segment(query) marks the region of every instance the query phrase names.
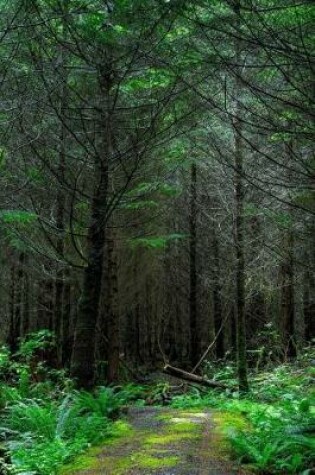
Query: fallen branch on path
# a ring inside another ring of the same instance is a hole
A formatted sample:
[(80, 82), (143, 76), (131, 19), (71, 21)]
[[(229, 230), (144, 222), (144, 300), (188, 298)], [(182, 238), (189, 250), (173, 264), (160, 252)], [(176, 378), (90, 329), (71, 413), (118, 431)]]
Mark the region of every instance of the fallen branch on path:
[(164, 366), (163, 371), (165, 373), (180, 379), (182, 379), (191, 383), (194, 383), (209, 387), (216, 388), (226, 389), (229, 387), (222, 383), (204, 378), (200, 376), (193, 374), (167, 364), (167, 365)]

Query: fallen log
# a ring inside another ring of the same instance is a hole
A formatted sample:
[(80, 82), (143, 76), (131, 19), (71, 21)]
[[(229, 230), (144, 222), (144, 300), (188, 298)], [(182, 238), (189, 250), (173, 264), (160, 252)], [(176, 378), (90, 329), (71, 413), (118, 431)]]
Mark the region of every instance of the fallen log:
[(194, 383), (213, 388), (217, 388), (226, 389), (229, 387), (222, 383), (204, 378), (200, 376), (193, 374), (167, 364), (163, 367), (163, 372), (177, 378), (182, 379), (191, 383)]

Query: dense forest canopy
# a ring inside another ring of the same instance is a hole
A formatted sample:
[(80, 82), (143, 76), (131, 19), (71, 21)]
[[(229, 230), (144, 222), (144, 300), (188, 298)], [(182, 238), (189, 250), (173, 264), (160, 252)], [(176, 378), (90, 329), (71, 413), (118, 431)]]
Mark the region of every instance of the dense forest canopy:
[(314, 397), (315, 319), (315, 191), (314, 127), (315, 5), (309, 0), (0, 0), (0, 475), (83, 475), (88, 472), (115, 475), (178, 473), (238, 473), (311, 475), (314, 465), (315, 401)]
[(15, 352), (20, 337), (45, 328), (56, 334), (58, 351), (51, 358), (56, 366), (68, 368), (80, 387), (90, 387), (98, 380), (118, 381), (120, 368), (157, 368), (166, 362), (190, 371), (198, 370), (201, 357), (213, 359), (231, 358), (237, 360), (240, 389), (248, 390), (247, 366), (266, 361), (282, 361), (296, 356), (315, 336), (314, 265), (315, 246), (314, 149), (312, 142), (314, 134), (314, 5), (308, 0), (182, 0), (90, 0), (1, 0), (1, 68), (0, 177), (1, 338)]

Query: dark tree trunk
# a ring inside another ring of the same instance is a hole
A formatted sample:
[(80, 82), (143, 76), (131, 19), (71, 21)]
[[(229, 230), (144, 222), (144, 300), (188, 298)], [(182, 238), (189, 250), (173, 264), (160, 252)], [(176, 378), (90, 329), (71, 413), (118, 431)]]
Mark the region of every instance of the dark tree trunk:
[(283, 332), (285, 355), (291, 358), (296, 356), (295, 327), (295, 313), (294, 290), (294, 274), (292, 252), (292, 247), (291, 236), (288, 241), (289, 245), (289, 254), (286, 262), (281, 267), (282, 280), (281, 295), (281, 316)]
[(306, 264), (306, 269), (304, 283), (304, 300), (303, 304), (304, 310), (304, 319), (305, 337), (305, 341), (310, 342), (315, 338), (315, 267), (315, 219), (313, 216), (313, 221), (310, 227), (310, 231), (312, 234), (310, 242), (310, 247), (307, 253), (308, 258)]
[[(242, 136), (241, 101), (242, 93), (241, 64), (242, 60), (241, 47), (241, 39), (235, 38), (235, 61), (237, 65), (235, 84), (235, 101), (234, 130), (235, 148), (234, 152), (235, 160), (235, 173), (234, 177), (235, 183), (235, 227), (234, 231), (235, 235), (236, 263), (236, 305), (237, 349), (238, 380), (240, 392), (247, 392), (248, 390), (246, 340), (245, 298), (245, 267), (244, 244), (244, 186), (243, 182), (244, 168), (244, 145)], [(238, 30), (240, 26), (241, 0), (236, 0), (234, 4), (234, 8)]]
[(72, 346), (72, 340), (70, 328), (71, 310), (72, 305), (71, 298), (71, 286), (69, 272), (65, 270), (64, 277), (65, 279), (63, 293), (63, 302), (62, 327), (62, 363), (63, 367), (68, 367), (70, 366)]
[[(67, 112), (69, 99), (68, 94), (67, 48), (62, 44), (60, 45), (59, 66), (59, 72), (61, 81), (59, 118), (60, 122), (59, 152), (58, 177), (59, 187), (57, 195), (57, 208), (56, 225), (58, 233), (56, 245), (56, 249), (60, 262), (63, 262), (65, 249), (64, 237), (65, 233), (65, 210), (66, 202), (63, 187), (65, 185), (66, 171), (66, 151), (67, 129)], [(55, 295), (54, 312), (55, 328), (57, 343), (57, 356), (58, 364), (62, 366), (63, 360), (63, 346), (65, 345), (63, 331), (64, 326), (63, 321), (67, 316), (64, 311), (64, 306), (65, 278), (63, 266), (57, 263), (55, 287)], [(69, 16), (69, 0), (64, 0), (62, 7), (62, 36), (65, 43), (67, 42), (67, 36)]]
[(305, 342), (311, 342), (315, 337), (315, 285), (310, 286), (309, 282), (304, 292), (304, 300), (303, 304), (304, 310), (304, 314), (305, 336)]
[(242, 181), (243, 169), (243, 155), (240, 132), (238, 127), (235, 138), (235, 161), (236, 165), (235, 184), (236, 214), (235, 212), (235, 235), (236, 257), (236, 319), (237, 341), (238, 374), (240, 391), (244, 392), (248, 391), (247, 372), (246, 336), (245, 303), (245, 269), (244, 246), (244, 233), (243, 210), (243, 185)]
[(107, 309), (106, 312), (108, 324), (108, 356), (107, 379), (108, 384), (119, 380), (120, 345), (120, 326), (117, 302), (118, 289), (117, 270), (117, 257), (115, 251), (114, 235), (111, 235), (107, 242), (108, 242), (107, 251), (107, 267), (109, 288), (107, 293), (108, 297), (106, 304)]
[(12, 352), (17, 351), (19, 338), (23, 335), (23, 327), (24, 329), (23, 317), (25, 306), (24, 294), (25, 278), (25, 253), (21, 252), (19, 255), (17, 264), (13, 264), (11, 270), (11, 282), (10, 311), (9, 334), (8, 344)]
[(176, 320), (177, 316), (173, 310), (173, 306), (174, 296), (169, 290), (171, 286), (172, 268), (170, 260), (170, 252), (169, 248), (165, 249), (163, 266), (164, 278), (163, 291), (164, 295), (163, 316), (163, 349), (164, 349), (169, 361), (173, 362), (177, 361), (177, 349)]
[(110, 62), (100, 69), (99, 82), (103, 109), (100, 117), (102, 126), (103, 148), (95, 158), (95, 176), (96, 184), (91, 205), (91, 217), (87, 239), (87, 262), (84, 272), (82, 293), (79, 304), (71, 363), (71, 374), (76, 380), (79, 387), (89, 388), (93, 386), (95, 373), (95, 330), (97, 325), (102, 282), (105, 240), (105, 231), (107, 218), (108, 184), (109, 165), (113, 150), (112, 135), (112, 124), (110, 94), (113, 84), (111, 67)]
[(224, 341), (223, 321), (222, 314), (221, 290), (220, 277), (220, 257), (219, 246), (217, 238), (215, 228), (213, 231), (213, 241), (214, 263), (214, 269), (213, 276), (214, 280), (213, 287), (213, 296), (214, 318), (214, 324), (215, 334), (217, 338), (216, 341), (216, 357), (219, 359), (223, 358), (225, 354)]
[(136, 250), (134, 258), (133, 274), (135, 289), (134, 304), (132, 312), (132, 316), (133, 326), (132, 330), (133, 350), (132, 352), (134, 361), (138, 363), (142, 362), (141, 347), (140, 332), (141, 334), (140, 321), (140, 300), (139, 283), (139, 279), (137, 278), (139, 270), (140, 255), (139, 254), (140, 250)]
[(22, 327), (23, 309), (24, 306), (23, 301), (23, 297), (24, 277), (25, 255), (22, 251), (19, 255), (17, 271), (16, 278), (15, 313), (15, 323), (17, 338), (21, 336)]
[(10, 273), (10, 289), (9, 312), (9, 325), (7, 342), (11, 352), (13, 353), (17, 351), (18, 330), (16, 326), (15, 316), (16, 294), (16, 272), (15, 265), (12, 263)]
[(23, 315), (21, 325), (21, 335), (24, 336), (29, 332), (30, 332), (31, 323), (30, 314), (30, 298), (31, 288), (29, 275), (26, 269), (27, 264), (28, 262), (28, 258), (26, 254), (25, 253), (24, 260), (24, 269), (25, 267), (24, 276), (23, 294), (24, 306)]
[(140, 332), (141, 332), (140, 325), (140, 305), (138, 301), (137, 302), (134, 311), (134, 340), (135, 346), (134, 344), (135, 352), (134, 357), (136, 362), (143, 362), (141, 353), (141, 349)]
[[(57, 342), (57, 358), (60, 365), (62, 364), (62, 358), (63, 336), (62, 331), (64, 315), (63, 299), (64, 295), (64, 271), (62, 266), (58, 262), (57, 265), (55, 283), (54, 321), (54, 325)], [(64, 216), (65, 202), (63, 190), (60, 188), (58, 192), (57, 201), (57, 207), (56, 226), (58, 230), (58, 234), (56, 246), (56, 249), (59, 259), (62, 260), (64, 255)], [(62, 124), (61, 128), (62, 128), (60, 140), (60, 148), (58, 174), (59, 179), (62, 183), (64, 182), (65, 168), (65, 146), (64, 127)]]
[(197, 254), (197, 201), (197, 168), (195, 163), (191, 164), (190, 189), (190, 199), (189, 222), (190, 231), (189, 246), (190, 272), (190, 282), (189, 305), (190, 335), (190, 359), (193, 366), (198, 362), (200, 355), (200, 345), (198, 331), (197, 302), (197, 264), (196, 260)]
[[(310, 342), (315, 338), (315, 216), (313, 216), (310, 224), (309, 231), (310, 239), (309, 248), (306, 253), (306, 266), (304, 284), (304, 301), (303, 305), (304, 309), (304, 319), (305, 337), (305, 341)], [(313, 207), (315, 210), (315, 195), (313, 198)]]
[(71, 373), (72, 377), (76, 378), (78, 386), (88, 388), (92, 387), (94, 383), (94, 372), (95, 330), (97, 322), (103, 269), (103, 259), (105, 239), (105, 222), (107, 191), (107, 171), (103, 166), (100, 172), (100, 181), (93, 198), (91, 210), (91, 222), (88, 230), (87, 245), (87, 264), (84, 272), (83, 289), (79, 304), (75, 333), (71, 364)]
[(49, 277), (45, 283), (44, 298), (48, 323), (47, 329), (53, 332), (55, 328), (54, 327), (54, 281), (50, 278)]
[[(296, 357), (297, 351), (295, 329), (295, 294), (294, 271), (294, 240), (293, 217), (293, 211), (292, 207), (289, 203), (287, 211), (291, 219), (289, 223), (284, 240), (284, 251), (286, 256), (281, 268), (282, 274), (282, 292), (281, 296), (282, 316), (282, 323), (285, 355), (290, 358)], [(290, 163), (294, 162), (293, 141), (292, 138), (287, 145), (285, 143), (286, 154)], [(288, 169), (288, 179), (291, 180), (291, 171)]]

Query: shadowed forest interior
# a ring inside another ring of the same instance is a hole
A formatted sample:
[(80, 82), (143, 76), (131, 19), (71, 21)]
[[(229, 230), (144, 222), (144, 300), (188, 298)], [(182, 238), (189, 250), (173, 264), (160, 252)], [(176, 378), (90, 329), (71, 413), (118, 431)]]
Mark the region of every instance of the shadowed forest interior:
[[(0, 0), (0, 343), (0, 426), (0, 473), (12, 473), (53, 474), (91, 445), (102, 443), (120, 418), (121, 408), (130, 404), (171, 404), (173, 408), (212, 407), (247, 415), (251, 425), (237, 430), (267, 432), (252, 452), (237, 440), (232, 458), (263, 474), (311, 474), (314, 461), (314, 369), (315, 314), (314, 33), (315, 8), (311, 0)], [(65, 429), (60, 441), (66, 448), (54, 461), (48, 453), (59, 454), (51, 439), (48, 451), (43, 433), (28, 451), (25, 435), (33, 432), (13, 424), (31, 408), (44, 411), (47, 394), (53, 401), (50, 412), (56, 415), (61, 407), (75, 409), (79, 421), (90, 409), (95, 417), (106, 418), (106, 435), (100, 418), (92, 427)], [(280, 453), (265, 455), (271, 432), (281, 435), (285, 426), (272, 427), (276, 412), (278, 421), (300, 428), (292, 437), (295, 453), (289, 445)], [(163, 473), (139, 466), (139, 473), (111, 467), (106, 474)], [(99, 414), (81, 398), (104, 402)], [(263, 427), (255, 416), (260, 412), (269, 420)], [(45, 453), (41, 467), (35, 460)], [(265, 408), (275, 403), (273, 415)]]

